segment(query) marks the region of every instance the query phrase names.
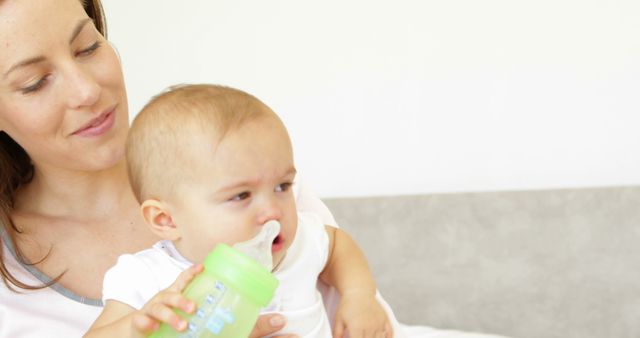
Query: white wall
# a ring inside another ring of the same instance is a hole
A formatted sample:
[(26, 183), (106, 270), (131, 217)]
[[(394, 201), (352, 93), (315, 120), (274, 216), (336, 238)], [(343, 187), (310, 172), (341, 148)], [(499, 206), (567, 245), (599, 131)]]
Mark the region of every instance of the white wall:
[(172, 83), (211, 82), (235, 86), (255, 94), (280, 114), (292, 135), (299, 172), (321, 197), (375, 195), (640, 184), (640, 0), (484, 0), (331, 0), (315, 1), (293, 0), (206, 0), (192, 1), (144, 0), (127, 1), (105, 0), (110, 37), (119, 49), (124, 64), (132, 114), (138, 111), (148, 98)]

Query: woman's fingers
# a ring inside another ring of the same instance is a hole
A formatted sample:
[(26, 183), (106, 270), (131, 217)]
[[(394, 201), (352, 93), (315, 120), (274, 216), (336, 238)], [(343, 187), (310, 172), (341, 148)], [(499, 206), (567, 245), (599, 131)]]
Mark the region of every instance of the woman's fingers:
[[(258, 338), (267, 336), (276, 332), (281, 329), (285, 326), (286, 322), (285, 318), (281, 315), (277, 314), (266, 314), (259, 317), (254, 328), (249, 337), (250, 338)], [(276, 338), (293, 338), (297, 336), (279, 336)]]

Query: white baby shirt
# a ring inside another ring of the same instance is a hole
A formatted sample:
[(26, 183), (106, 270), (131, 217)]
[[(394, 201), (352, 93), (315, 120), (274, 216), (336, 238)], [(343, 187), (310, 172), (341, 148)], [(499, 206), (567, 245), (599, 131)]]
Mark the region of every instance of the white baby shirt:
[[(321, 296), (316, 287), (319, 273), (324, 269), (328, 255), (328, 235), (319, 217), (311, 213), (298, 213), (298, 228), (293, 242), (287, 252), (286, 256), (274, 274), (280, 283), (272, 302), (263, 312), (278, 312), (287, 317), (287, 326), (277, 334), (294, 333), (302, 337), (331, 337), (331, 329)], [(151, 248), (137, 253), (120, 256), (115, 266), (106, 273), (103, 285), (103, 300), (116, 300), (139, 309), (157, 293), (172, 284), (180, 273), (193, 264), (179, 254), (170, 241), (160, 241)]]

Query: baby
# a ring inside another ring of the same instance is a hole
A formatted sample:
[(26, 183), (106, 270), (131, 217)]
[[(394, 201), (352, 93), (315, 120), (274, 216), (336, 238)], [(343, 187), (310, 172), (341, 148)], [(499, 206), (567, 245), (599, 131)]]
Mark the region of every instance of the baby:
[(240, 90), (214, 85), (186, 85), (173, 88), (151, 100), (133, 121), (127, 142), (126, 156), (131, 184), (149, 228), (162, 239), (151, 248), (131, 255), (123, 255), (105, 277), (103, 290), (104, 310), (88, 334), (107, 336), (129, 330), (129, 336), (136, 336), (135, 313), (142, 309), (147, 321), (166, 322), (179, 330), (184, 330), (188, 324), (183, 320), (169, 320), (167, 313), (176, 308), (194, 313), (194, 305), (177, 300), (168, 301), (157, 295), (172, 286), (183, 270), (204, 259), (217, 243), (233, 244), (246, 241), (256, 236), (267, 221), (276, 220), (282, 226), (272, 245), (273, 272), (280, 283), (272, 302), (264, 311), (283, 313), (288, 324), (280, 333), (298, 335), (302, 337), (332, 337), (332, 330), (317, 287), (318, 280), (335, 287), (341, 295), (337, 310), (333, 334), (340, 337), (347, 331), (351, 337), (393, 337), (393, 332), (387, 315), (376, 298), (376, 288), (363, 253), (345, 232), (337, 228), (323, 225), (317, 215), (297, 213), (292, 188), (296, 173), (291, 142), (283, 123), (271, 109), (254, 97)]

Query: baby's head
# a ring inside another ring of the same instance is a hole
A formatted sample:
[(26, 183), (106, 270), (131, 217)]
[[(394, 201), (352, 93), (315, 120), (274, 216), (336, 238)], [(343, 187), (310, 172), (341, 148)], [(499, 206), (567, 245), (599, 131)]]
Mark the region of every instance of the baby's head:
[(212, 85), (186, 85), (173, 88), (153, 98), (134, 119), (127, 139), (126, 156), (131, 185), (146, 221), (153, 232), (162, 238), (172, 240), (181, 254), (191, 261), (200, 262), (217, 243), (232, 244), (250, 239), (258, 233), (264, 223), (270, 220), (278, 220), (281, 224), (281, 230), (273, 245), (274, 265), (278, 264), (294, 238), (297, 224), (296, 206), (291, 186), (296, 174), (291, 143), (285, 127), (276, 114), (257, 98), (236, 89)]

